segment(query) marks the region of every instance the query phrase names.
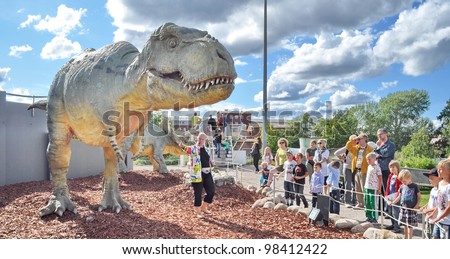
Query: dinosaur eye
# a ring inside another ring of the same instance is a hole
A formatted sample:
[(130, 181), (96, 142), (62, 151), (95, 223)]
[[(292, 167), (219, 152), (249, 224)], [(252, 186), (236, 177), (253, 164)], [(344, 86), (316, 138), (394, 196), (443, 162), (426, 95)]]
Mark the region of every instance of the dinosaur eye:
[(176, 38), (172, 38), (168, 40), (168, 45), (170, 48), (174, 48), (178, 46), (178, 39)]

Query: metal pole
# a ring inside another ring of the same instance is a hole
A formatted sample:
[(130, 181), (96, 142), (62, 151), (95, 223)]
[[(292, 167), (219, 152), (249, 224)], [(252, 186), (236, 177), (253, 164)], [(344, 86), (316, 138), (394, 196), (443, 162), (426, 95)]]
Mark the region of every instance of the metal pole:
[(264, 61), (263, 70), (263, 126), (262, 143), (263, 151), (267, 144), (267, 116), (268, 112), (267, 99), (267, 0), (264, 0), (264, 54)]

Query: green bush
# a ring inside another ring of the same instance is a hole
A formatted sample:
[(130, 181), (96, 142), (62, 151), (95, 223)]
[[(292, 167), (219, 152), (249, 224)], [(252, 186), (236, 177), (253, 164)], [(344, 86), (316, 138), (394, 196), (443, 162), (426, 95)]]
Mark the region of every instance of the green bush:
[(427, 158), (422, 156), (420, 157), (408, 157), (399, 161), (401, 165), (405, 167), (423, 169), (427, 169), (427, 170), (435, 167), (435, 163), (433, 159)]
[[(167, 166), (168, 165), (178, 165), (179, 161), (179, 156), (174, 155), (170, 154), (165, 154), (166, 155), (163, 155)], [(134, 160), (134, 165), (139, 166), (151, 165), (151, 163), (148, 158), (147, 156), (140, 156), (135, 162)]]

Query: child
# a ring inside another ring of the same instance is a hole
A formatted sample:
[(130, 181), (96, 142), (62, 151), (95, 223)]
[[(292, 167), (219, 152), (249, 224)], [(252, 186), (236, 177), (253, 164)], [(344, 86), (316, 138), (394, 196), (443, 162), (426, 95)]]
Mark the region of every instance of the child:
[(286, 204), (288, 206), (292, 206), (295, 197), (294, 193), (293, 182), (293, 170), (296, 163), (293, 159), (293, 154), (291, 150), (287, 150), (286, 153), (286, 161), (284, 162), (282, 174), (281, 172), (277, 177), (278, 180), (283, 174), (284, 176), (284, 185)]
[(305, 181), (306, 176), (307, 177), (308, 173), (307, 168), (302, 162), (303, 158), (303, 154), (299, 152), (299, 153), (296, 154), (297, 165), (295, 166), (293, 171), (295, 184), (294, 184), (296, 204), (298, 206), (300, 206), (300, 199), (301, 199), (303, 203), (305, 208), (308, 208), (308, 203), (304, 195), (303, 196)]
[(330, 197), (331, 195), (330, 204), (330, 213), (339, 214), (340, 212), (340, 191), (339, 187), (340, 173), (340, 163), (339, 161), (335, 161), (327, 165), (328, 169), (328, 172), (329, 176), (326, 181), (327, 185), (330, 190)]
[(399, 190), (399, 194), (395, 200), (387, 203), (390, 205), (395, 204), (399, 201), (401, 202), (401, 206), (399, 216), (399, 221), (404, 225), (404, 229), (405, 239), (411, 239), (413, 235), (413, 226), (417, 226), (417, 212), (413, 209), (418, 209), (421, 200), (421, 196), (418, 185), (412, 182), (412, 177), (410, 171), (404, 169), (400, 172), (398, 177), (402, 184)]
[(261, 167), (262, 169), (259, 171), (260, 175), (260, 186), (263, 187), (267, 187), (268, 180), (270, 168), (269, 170), (268, 165), (266, 161), (262, 162)]
[(367, 218), (366, 221), (373, 223), (377, 223), (377, 208), (378, 200), (376, 194), (381, 195), (382, 185), (382, 174), (381, 169), (376, 162), (377, 158), (377, 154), (373, 152), (366, 155), (366, 159), (368, 163), (368, 166), (366, 180), (364, 186), (364, 193), (365, 213)]
[(230, 143), (226, 138), (222, 143), (224, 147), (226, 153), (225, 157), (227, 158), (229, 153), (230, 147)]
[(321, 171), (322, 167), (322, 163), (316, 162), (313, 167), (314, 171), (311, 177), (310, 188), (310, 192), (312, 195), (312, 207), (316, 207), (318, 195), (322, 193), (324, 178), (323, 174)]
[(420, 211), (426, 214), (425, 220), (426, 222), (426, 230), (425, 228), (427, 238), (428, 238), (432, 237), (433, 230), (434, 226), (435, 225), (430, 222), (436, 218), (437, 209), (438, 189), (439, 183), (442, 179), (439, 177), (437, 168), (433, 168), (430, 172), (422, 173), (426, 176), (427, 176), (430, 182), (433, 187), (431, 191), (430, 192), (429, 199), (428, 203), (421, 208), (420, 207)]
[(442, 177), (442, 181), (439, 182), (437, 204), (437, 215), (435, 219), (430, 222), (435, 224), (433, 232), (433, 237), (442, 239), (446, 238), (450, 238), (450, 159), (446, 159), (439, 162), (437, 167), (438, 169), (439, 176)]
[[(392, 160), (389, 164), (390, 174), (387, 180), (387, 187), (385, 191), (385, 198), (388, 202), (389, 198), (392, 201), (397, 197), (399, 189), (402, 183), (398, 178), (398, 175), (400, 171), (400, 166), (397, 160)], [(398, 222), (399, 208), (396, 204), (391, 206), (386, 203), (386, 209), (387, 213), (391, 216), (391, 226), (386, 227), (387, 230), (391, 230), (395, 233), (399, 233), (401, 231)]]

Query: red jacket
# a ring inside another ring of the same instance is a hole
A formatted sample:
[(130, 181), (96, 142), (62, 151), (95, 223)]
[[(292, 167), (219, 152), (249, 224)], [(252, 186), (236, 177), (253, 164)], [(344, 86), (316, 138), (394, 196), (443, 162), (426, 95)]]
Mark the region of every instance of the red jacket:
[[(390, 173), (390, 175), (388, 177), (386, 185), (385, 196), (389, 195), (391, 194), (389, 190), (390, 189), (389, 186), (391, 179), (393, 175), (393, 173)], [(402, 183), (398, 178), (398, 176), (397, 176), (395, 184), (395, 192), (398, 192), (399, 189), (402, 184)]]

